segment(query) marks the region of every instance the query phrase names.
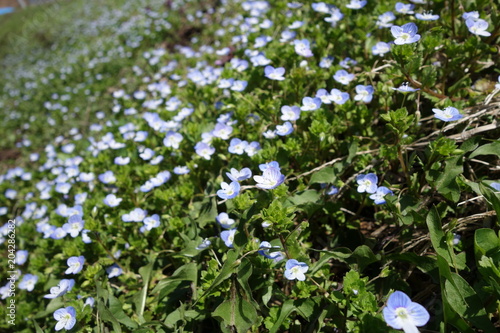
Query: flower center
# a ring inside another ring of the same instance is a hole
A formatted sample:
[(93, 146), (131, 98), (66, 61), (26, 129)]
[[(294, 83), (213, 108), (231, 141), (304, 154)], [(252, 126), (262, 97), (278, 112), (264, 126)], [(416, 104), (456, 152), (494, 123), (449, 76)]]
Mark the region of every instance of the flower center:
[(407, 319), (408, 319), (408, 313), (407, 309), (403, 307), (398, 307), (395, 312), (397, 317), (398, 317), (404, 320)]
[(400, 38), (404, 40), (408, 40), (410, 37), (411, 36), (407, 33), (402, 33), (400, 37)]

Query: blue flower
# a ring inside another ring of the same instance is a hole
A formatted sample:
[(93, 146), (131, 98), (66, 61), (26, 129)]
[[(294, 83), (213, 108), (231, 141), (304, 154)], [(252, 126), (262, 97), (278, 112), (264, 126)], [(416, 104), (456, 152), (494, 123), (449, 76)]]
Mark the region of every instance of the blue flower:
[(347, 8), (353, 9), (355, 10), (363, 8), (367, 3), (367, 1), (365, 0), (351, 0), (349, 4), (346, 5)]
[(410, 298), (404, 293), (400, 291), (396, 291), (390, 295), (385, 308), (384, 306), (383, 313), (384, 319), (388, 325), (395, 329), (403, 329), (405, 333), (413, 333), (418, 332), (417, 326), (424, 326), (429, 321), (430, 317), (426, 309), (421, 305), (415, 302), (412, 302)]
[(327, 195), (334, 195), (338, 193), (339, 191), (339, 189), (335, 186), (333, 185), (332, 184), (326, 192)]
[(459, 120), (459, 119), (463, 118), (463, 115), (459, 113), (458, 109), (450, 106), (442, 110), (435, 108), (431, 110), (435, 113), (434, 117), (441, 120), (446, 122)]
[(235, 220), (230, 218), (228, 214), (224, 212), (222, 212), (216, 217), (216, 221), (220, 224), (222, 228), (227, 229), (229, 229), (234, 228)]
[(116, 197), (116, 195), (112, 194), (108, 194), (103, 200), (104, 204), (105, 204), (110, 207), (114, 207), (118, 206), (123, 199)]
[(230, 144), (228, 148), (228, 151), (233, 154), (235, 154), (242, 155), (245, 151), (248, 145), (248, 143), (247, 141), (236, 138), (232, 138), (234, 139), (231, 139)]
[(378, 179), (377, 175), (373, 173), (368, 173), (370, 174), (362, 175), (358, 175), (356, 179), (358, 186), (357, 191), (360, 193), (364, 193), (364, 192), (372, 194), (376, 192)]
[(294, 121), (299, 120), (301, 111), (299, 107), (297, 106), (289, 106), (285, 105), (281, 107), (281, 114), (282, 112), (281, 120), (286, 121)]
[(418, 28), (416, 24), (412, 23), (407, 23), (400, 27), (395, 25), (391, 27), (391, 31), (392, 35), (396, 38), (394, 42), (396, 45), (400, 45), (413, 43), (419, 41), (421, 36), (417, 34)]
[(280, 249), (280, 247), (278, 246), (272, 246), (269, 242), (265, 241), (262, 241), (259, 246), (260, 251), (259, 249), (258, 253), (263, 256), (269, 259), (272, 259), (275, 263), (280, 261), (284, 259), (284, 257), (283, 253), (279, 251), (269, 252), (270, 249)]
[(275, 168), (279, 170), (280, 170), (280, 168), (279, 163), (275, 161), (270, 161), (272, 162), (261, 164), (259, 165), (259, 169), (262, 171), (264, 171), (269, 168)]
[(226, 174), (231, 181), (237, 181), (237, 182), (245, 180), (251, 178), (252, 174), (252, 171), (248, 168), (244, 168), (240, 171), (234, 168), (231, 168), (230, 173), (228, 172), (226, 172)]
[(329, 68), (331, 67), (333, 63), (334, 57), (330, 56), (326, 56), (328, 57), (323, 57), (320, 62), (319, 65), (320, 68)]
[(225, 182), (221, 182), (221, 189), (217, 191), (217, 195), (222, 199), (231, 199), (235, 197), (239, 194), (240, 188), (240, 184), (234, 181), (229, 184)]
[(383, 42), (378, 42), (377, 44), (372, 47), (372, 54), (382, 56), (389, 52), (391, 48), (391, 45), (387, 43)]
[(211, 241), (209, 239), (205, 238), (196, 248), (196, 250), (203, 250), (207, 248), (211, 245)]
[(181, 175), (188, 174), (190, 171), (188, 167), (186, 166), (175, 166), (173, 170), (174, 174)]
[(403, 83), (402, 85), (397, 88), (391, 87), (391, 89), (396, 90), (400, 92), (405, 93), (414, 92), (419, 90), (421, 89), (418, 89), (410, 87), (408, 83)]
[(239, 80), (235, 80), (231, 88), (231, 90), (240, 92), (244, 90), (247, 86), (248, 82), (247, 81)]
[(30, 291), (31, 291), (35, 288), (34, 287), (38, 280), (38, 276), (37, 275), (27, 274), (25, 275), (24, 275), (22, 279), (19, 283), (18, 285), (19, 289)]
[(81, 215), (77, 214), (75, 214), (70, 217), (67, 223), (66, 223), (62, 226), (63, 230), (70, 234), (73, 238), (77, 237), (79, 234), (81, 230), (83, 230), (84, 226), (84, 222), (82, 219)]
[(73, 328), (76, 323), (76, 311), (74, 307), (70, 306), (69, 306), (65, 308), (61, 308), (55, 311), (53, 315), (54, 319), (58, 321), (55, 327), (55, 330), (58, 331), (63, 329), (70, 330)]
[(236, 229), (229, 229), (231, 230), (226, 230), (222, 231), (220, 236), (223, 241), (224, 241), (226, 246), (230, 248), (232, 248), (236, 231)]
[(487, 29), (489, 25), (487, 21), (480, 19), (475, 20), (471, 18), (466, 19), (466, 24), (469, 31), (474, 34), (481, 36), (491, 36), (491, 33), (485, 30)]
[(26, 250), (19, 250), (16, 252), (16, 256), (15, 260), (17, 265), (22, 265), (27, 261), (28, 257), (28, 251)]
[(365, 103), (370, 103), (372, 99), (374, 91), (374, 88), (370, 85), (365, 86), (363, 85), (357, 85), (355, 89), (357, 94), (354, 98), (354, 100), (359, 101), (361, 101)]
[(140, 208), (136, 208), (127, 214), (123, 214), (122, 217), (122, 221), (125, 222), (141, 222), (145, 219), (147, 215), (147, 211), (144, 210)]
[(195, 147), (196, 154), (202, 157), (207, 160), (209, 160), (211, 159), (211, 155), (215, 153), (215, 148), (208, 145), (207, 143), (203, 142), (199, 142), (195, 145), (194, 149)]
[(147, 216), (149, 217), (144, 218), (143, 222), (144, 224), (140, 229), (140, 230), (143, 234), (145, 231), (149, 231), (160, 226), (160, 219), (158, 214), (154, 214), (151, 216)]
[(313, 98), (309, 97), (305, 97), (302, 99), (302, 103), (303, 105), (300, 109), (303, 111), (312, 111), (316, 110), (320, 108), (322, 103), (320, 98), (315, 97)]
[(396, 2), (395, 8), (398, 13), (407, 14), (412, 14), (414, 13), (413, 10), (415, 6), (416, 5), (410, 4), (406, 4), (399, 2), (397, 4)]
[(355, 78), (355, 75), (353, 74), (348, 73), (346, 70), (342, 69), (343, 70), (339, 70), (333, 75), (334, 80), (342, 84), (347, 85)]
[(75, 279), (62, 279), (57, 286), (51, 287), (50, 290), (50, 294), (44, 295), (44, 298), (51, 299), (62, 296), (63, 295), (70, 291), (73, 287), (75, 283)]
[(276, 128), (276, 134), (280, 136), (285, 136), (293, 132), (293, 127), (291, 123), (287, 121), (282, 125), (277, 125)]
[(419, 13), (415, 14), (415, 17), (420, 20), (427, 21), (429, 21), (438, 20), (440, 16), (438, 15), (433, 15), (431, 10), (431, 12), (425, 12), (421, 14)]
[(315, 97), (318, 98), (320, 98), (322, 103), (327, 104), (331, 104), (332, 101), (331, 100), (330, 95), (327, 90), (322, 88), (318, 90)]
[(264, 69), (266, 77), (272, 80), (277, 80), (281, 81), (285, 79), (283, 75), (285, 74), (285, 68), (281, 67), (277, 68), (275, 68), (271, 66), (266, 66)]
[(375, 193), (371, 195), (370, 194), (370, 199), (374, 200), (374, 203), (378, 205), (387, 203), (384, 197), (389, 194), (393, 196), (393, 192), (389, 189), (387, 187), (381, 186), (382, 187), (378, 187)]
[(170, 147), (174, 149), (178, 149), (180, 143), (183, 139), (182, 135), (176, 132), (172, 131), (168, 131), (163, 141), (163, 143), (166, 147)]
[(289, 280), (294, 280), (296, 279), (300, 281), (304, 281), (306, 277), (305, 278), (305, 273), (307, 272), (309, 268), (307, 264), (303, 262), (299, 262), (295, 259), (290, 259), (286, 262), (284, 276)]
[(262, 149), (259, 143), (255, 141), (251, 141), (245, 149), (245, 153), (250, 157), (255, 155), (256, 154)]
[(286, 177), (281, 173), (279, 168), (271, 167), (267, 167), (263, 172), (263, 176), (253, 176), (254, 180), (257, 182), (256, 186), (262, 189), (273, 189), (277, 187), (283, 183)]
[(99, 175), (98, 178), (102, 183), (106, 184), (110, 184), (116, 182), (116, 179), (113, 172), (111, 171), (107, 171), (102, 174)]
[(338, 105), (341, 105), (345, 103), (350, 97), (349, 93), (340, 91), (341, 90), (336, 89), (332, 89), (330, 93), (329, 97), (331, 101)]
[(65, 274), (76, 274), (80, 272), (83, 268), (83, 265), (85, 260), (84, 256), (75, 256), (68, 258), (67, 263), (69, 267), (65, 272)]
[(301, 40), (294, 40), (295, 51), (298, 55), (306, 57), (312, 57), (313, 55), (312, 51), (310, 49), (310, 43), (307, 39), (303, 39)]
[(108, 278), (116, 277), (122, 274), (123, 271), (122, 270), (117, 264), (113, 264), (113, 265), (105, 269), (108, 274)]
[(396, 18), (394, 14), (390, 11), (379, 15), (376, 23), (379, 28), (388, 28), (392, 26), (393, 25), (392, 20), (393, 22)]

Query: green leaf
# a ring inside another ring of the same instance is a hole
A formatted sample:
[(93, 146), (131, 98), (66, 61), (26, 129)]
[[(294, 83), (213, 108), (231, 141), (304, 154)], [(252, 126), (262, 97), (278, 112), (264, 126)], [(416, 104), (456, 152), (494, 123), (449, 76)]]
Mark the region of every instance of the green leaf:
[(131, 328), (136, 328), (138, 327), (137, 323), (131, 320), (129, 316), (127, 316), (123, 310), (123, 307), (121, 302), (117, 298), (110, 294), (109, 299), (109, 310), (113, 316), (117, 320), (121, 323)]
[(235, 269), (241, 262), (237, 261), (238, 255), (234, 250), (229, 250), (225, 261), (219, 273), (210, 286), (204, 293), (200, 298), (202, 298), (211, 292), (214, 288), (227, 279), (231, 276)]
[(454, 266), (453, 261), (450, 254), (450, 249), (446, 241), (445, 235), (442, 229), (441, 220), (438, 211), (434, 206), (429, 212), (426, 218), (426, 222), (429, 230), (431, 242), (437, 254), (444, 258), (450, 266)]
[(480, 298), (477, 295), (474, 290), (460, 275), (454, 273), (450, 273), (454, 283), (451, 283), (450, 280), (446, 280), (445, 285), (445, 289), (447, 294), (447, 298), (452, 309), (458, 313), (463, 318), (471, 322), (478, 328), (482, 330), (486, 333), (493, 333), (497, 332), (495, 328), (489, 319)]
[(255, 300), (252, 295), (252, 290), (248, 281), (251, 277), (252, 275), (253, 269), (251, 261), (246, 258), (242, 260), (241, 264), (238, 269), (237, 278), (238, 281), (245, 293), (247, 298), (254, 307), (258, 308), (259, 306), (257, 302)]
[(173, 291), (184, 281), (190, 281), (196, 283), (198, 271), (196, 263), (189, 263), (182, 266), (174, 272), (172, 276), (163, 280), (159, 281), (158, 283), (152, 291), (152, 293), (159, 293), (159, 300), (163, 299), (166, 296)]
[[(225, 301), (217, 307), (213, 313), (213, 317), (218, 317), (222, 319), (226, 327), (232, 328), (236, 328), (236, 332), (245, 333), (249, 330), (251, 326), (258, 323), (259, 319), (257, 312), (254, 306), (249, 302), (240, 297), (234, 289), (230, 299)], [(235, 286), (231, 287), (235, 289)]]
[(350, 258), (351, 263), (356, 263), (360, 272), (361, 272), (369, 265), (380, 260), (380, 255), (375, 255), (371, 249), (367, 246), (365, 245), (361, 245), (356, 248), (352, 254)]
[(288, 199), (290, 201), (295, 205), (303, 205), (305, 204), (317, 202), (320, 198), (320, 194), (315, 190), (307, 190), (296, 194)]
[(141, 290), (134, 295), (134, 303), (136, 308), (137, 314), (141, 319), (143, 317), (149, 286), (149, 280), (150, 280), (154, 264), (154, 258), (148, 265), (144, 266), (139, 269), (139, 273), (143, 280), (143, 286)]
[(435, 186), (439, 193), (440, 193), (448, 199), (454, 202), (458, 202), (460, 198), (460, 189), (456, 181), (457, 176), (463, 173), (463, 156), (461, 155), (459, 156), (455, 156), (447, 159), (446, 164), (444, 170), (438, 177), (435, 182)]
[(103, 300), (99, 299), (97, 299), (97, 309), (99, 317), (104, 321), (109, 322), (112, 324), (114, 333), (115, 332), (120, 333), (122, 332), (121, 327), (118, 321), (113, 315), (110, 311), (105, 305)]
[(472, 152), (469, 156), (469, 158), (474, 158), (475, 156), (484, 155), (492, 155), (499, 156), (500, 154), (500, 141), (495, 141), (495, 142), (483, 145)]
[(497, 220), (500, 224), (500, 194), (495, 192), (488, 187), (487, 188), (484, 184), (480, 183), (479, 186), (480, 191), (482, 194), (487, 200), (491, 205), (495, 211), (496, 212)]
[(488, 256), (492, 256), (500, 251), (500, 238), (496, 234), (494, 230), (485, 228), (475, 230), (474, 241), (476, 257), (478, 259), (484, 255)]
[(312, 174), (310, 181), (310, 184), (319, 183), (325, 183), (330, 184), (335, 183), (336, 179), (336, 178), (333, 167), (326, 167)]

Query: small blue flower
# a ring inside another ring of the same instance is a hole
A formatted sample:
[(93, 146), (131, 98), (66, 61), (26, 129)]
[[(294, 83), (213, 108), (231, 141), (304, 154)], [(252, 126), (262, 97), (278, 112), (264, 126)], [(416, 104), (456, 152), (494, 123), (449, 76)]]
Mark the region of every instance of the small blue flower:
[(114, 207), (118, 206), (123, 199), (116, 197), (116, 195), (112, 194), (108, 194), (103, 200), (104, 204), (105, 204), (110, 207)]
[(151, 216), (147, 216), (149, 217), (144, 218), (143, 222), (144, 224), (140, 229), (140, 230), (143, 234), (145, 231), (149, 231), (160, 226), (160, 219), (158, 214), (154, 214)]
[(431, 10), (431, 12), (425, 12), (421, 14), (419, 13), (415, 14), (415, 17), (420, 20), (425, 21), (429, 21), (438, 20), (440, 16), (438, 15), (433, 15)]
[(63, 329), (70, 330), (73, 328), (76, 323), (76, 310), (73, 306), (69, 306), (65, 308), (61, 308), (55, 311), (53, 315), (54, 319), (58, 321), (55, 327), (55, 330), (58, 331)]
[(337, 187), (333, 185), (332, 184), (326, 192), (327, 195), (334, 195), (338, 193), (339, 191), (338, 187)]
[(62, 279), (57, 286), (51, 287), (50, 290), (50, 294), (44, 295), (44, 298), (51, 299), (62, 296), (63, 295), (70, 291), (73, 287), (75, 283), (75, 279)]
[(19, 289), (26, 290), (31, 292), (34, 288), (34, 287), (38, 280), (38, 276), (37, 275), (27, 274), (25, 275), (24, 275), (22, 279), (19, 283), (18, 285)]
[(391, 87), (391, 89), (396, 90), (400, 92), (405, 93), (414, 92), (419, 90), (421, 89), (418, 89), (410, 87), (408, 83), (403, 83), (402, 85), (397, 88)]
[(357, 85), (355, 89), (356, 89), (356, 94), (354, 98), (354, 100), (359, 101), (361, 101), (365, 103), (370, 103), (372, 100), (374, 89), (371, 85), (365, 85), (367, 86), (361, 85)]
[(257, 182), (256, 186), (262, 189), (273, 189), (277, 187), (283, 183), (285, 179), (285, 177), (281, 172), (279, 168), (271, 167), (267, 167), (263, 172), (263, 176), (253, 176), (254, 180)]
[(238, 138), (235, 138), (231, 139), (229, 147), (228, 146), (228, 151), (233, 154), (235, 154), (242, 155), (245, 151), (248, 145), (248, 142), (244, 140), (242, 140)]
[(446, 122), (459, 120), (459, 119), (463, 118), (463, 115), (459, 113), (458, 109), (450, 106), (442, 110), (435, 108), (431, 110), (435, 113), (434, 117), (441, 120)]
[(290, 122), (286, 121), (283, 125), (277, 125), (276, 128), (276, 134), (280, 136), (284, 136), (288, 135), (292, 133), (294, 129), (293, 130), (293, 126)]
[(271, 259), (276, 263), (284, 259), (284, 256), (282, 252), (278, 251), (270, 252), (271, 249), (280, 249), (280, 247), (278, 246), (272, 246), (269, 242), (265, 241), (262, 241), (259, 246), (260, 251), (259, 249), (258, 253), (268, 259)]
[(85, 260), (84, 256), (75, 256), (68, 258), (67, 263), (69, 267), (65, 272), (65, 274), (76, 274), (80, 272), (83, 268), (83, 265)]
[(216, 217), (216, 221), (220, 224), (222, 228), (226, 229), (230, 229), (234, 228), (235, 220), (230, 218), (228, 214), (224, 212), (222, 212)]
[(202, 157), (207, 160), (210, 160), (212, 155), (215, 153), (215, 148), (211, 146), (204, 142), (199, 142), (195, 145), (194, 149), (195, 147), (196, 154)]
[(235, 197), (239, 194), (240, 188), (240, 184), (234, 181), (229, 184), (225, 182), (221, 182), (221, 189), (217, 191), (217, 195), (222, 199), (231, 199)]
[(412, 301), (406, 294), (400, 291), (396, 291), (390, 295), (385, 308), (384, 306), (383, 313), (384, 319), (388, 325), (395, 329), (403, 329), (405, 333), (413, 333), (418, 332), (417, 326), (423, 326), (430, 320), (430, 316), (426, 309), (421, 305)]
[(301, 111), (299, 107), (297, 106), (291, 106), (285, 105), (281, 107), (281, 114), (282, 112), (281, 120), (286, 121), (295, 121), (299, 119)]
[(266, 77), (272, 80), (277, 80), (281, 81), (286, 79), (285, 78), (283, 75), (285, 74), (285, 68), (281, 67), (277, 68), (275, 68), (271, 66), (266, 66), (264, 70), (265, 72), (265, 77)]
[(383, 42), (378, 42), (377, 44), (372, 47), (372, 54), (382, 56), (389, 52), (391, 48), (391, 45), (387, 43)]
[(231, 88), (231, 90), (239, 92), (243, 91), (247, 87), (248, 83), (247, 81), (241, 80), (235, 80)]
[(62, 227), (64, 231), (69, 234), (74, 238), (78, 236), (81, 230), (83, 230), (84, 226), (84, 221), (82, 220), (82, 216), (78, 214), (75, 214), (70, 217), (67, 223), (65, 223)]
[(115, 182), (116, 182), (116, 177), (115, 177), (113, 172), (111, 171), (107, 171), (102, 174), (99, 175), (98, 178), (102, 183), (107, 184), (111, 184)]
[(389, 195), (393, 195), (393, 192), (389, 189), (387, 187), (381, 186), (382, 187), (378, 187), (375, 193), (371, 195), (370, 194), (370, 199), (374, 200), (374, 203), (378, 205), (387, 203), (384, 197), (389, 194)]
[(122, 270), (117, 264), (113, 264), (113, 265), (105, 269), (108, 274), (108, 278), (111, 278), (116, 277), (122, 274), (123, 271)]
[(470, 18), (466, 20), (466, 24), (469, 31), (473, 34), (475, 34), (481, 36), (491, 36), (491, 33), (487, 31), (486, 30), (489, 26), (488, 22), (482, 19), (479, 19), (475, 20), (471, 18)]
[(211, 245), (211, 241), (209, 239), (205, 238), (196, 248), (196, 250), (203, 250), (207, 248)]
[(391, 12), (389, 11), (379, 15), (376, 23), (379, 28), (388, 28), (392, 26), (393, 25), (392, 20), (393, 22), (396, 18), (395, 15)]
[(305, 97), (302, 99), (302, 103), (303, 105), (300, 109), (303, 111), (312, 111), (316, 110), (320, 108), (322, 103), (320, 98), (315, 97), (313, 98), (309, 97)]
[(355, 10), (363, 8), (367, 3), (367, 1), (365, 0), (351, 0), (349, 4), (346, 5), (347, 8), (353, 9)]
[(350, 99), (350, 97), (349, 93), (340, 91), (341, 90), (336, 89), (332, 89), (330, 93), (329, 97), (331, 101), (338, 105), (342, 105), (343, 104), (348, 100)]
[(226, 230), (222, 231), (220, 236), (223, 241), (224, 241), (226, 246), (230, 248), (233, 248), (233, 244), (236, 231), (236, 229), (229, 229), (231, 230)]
[(310, 43), (307, 39), (303, 39), (301, 40), (294, 40), (295, 51), (298, 55), (306, 57), (312, 57), (313, 55), (312, 51), (310, 49)]
[(399, 2), (397, 4), (396, 2), (395, 8), (398, 13), (407, 14), (412, 14), (414, 13), (413, 8), (414, 10), (415, 5), (411, 4), (406, 4)]
[(343, 70), (339, 70), (333, 75), (334, 80), (344, 85), (348, 85), (355, 77), (355, 75), (353, 74), (348, 73), (346, 70), (342, 69)]
[(163, 144), (167, 147), (173, 148), (174, 149), (178, 149), (179, 147), (180, 142), (183, 140), (183, 136), (180, 134), (176, 132), (172, 131), (168, 131), (163, 141)]
[(396, 38), (394, 42), (396, 45), (400, 45), (413, 43), (419, 41), (421, 36), (417, 34), (418, 28), (416, 24), (412, 23), (407, 23), (402, 26), (395, 26), (395, 25), (391, 27), (391, 31), (392, 35)]
[(28, 257), (28, 251), (26, 250), (18, 250), (16, 253), (16, 258), (15, 260), (17, 265), (22, 265), (27, 261)]
[(307, 272), (309, 268), (307, 264), (303, 262), (299, 262), (295, 259), (290, 259), (286, 262), (284, 276), (289, 280), (294, 280), (296, 279), (300, 281), (304, 281), (306, 277), (305, 278), (305, 273)]
[(245, 180), (251, 178), (252, 174), (252, 171), (248, 168), (244, 168), (239, 171), (237, 169), (233, 168), (231, 168), (230, 173), (228, 171), (226, 174), (231, 181), (237, 181), (237, 182)]
[(370, 174), (362, 175), (358, 175), (356, 179), (358, 186), (357, 191), (360, 193), (364, 193), (364, 192), (372, 194), (376, 192), (378, 179), (377, 175), (373, 173), (368, 173)]

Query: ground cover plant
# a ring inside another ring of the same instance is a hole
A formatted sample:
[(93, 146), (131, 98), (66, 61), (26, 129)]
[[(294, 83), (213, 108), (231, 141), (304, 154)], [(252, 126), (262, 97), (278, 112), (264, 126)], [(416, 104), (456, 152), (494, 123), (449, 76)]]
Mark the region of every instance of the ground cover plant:
[(8, 48), (2, 50), (0, 166), (0, 241), (2, 249), (0, 330), (20, 332), (399, 332), (497, 332), (500, 327), (500, 182), (498, 113), (500, 109), (499, 8), (494, 1), (285, 1), (77, 0), (54, 2), (6, 17), (0, 38)]

